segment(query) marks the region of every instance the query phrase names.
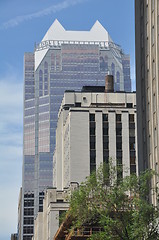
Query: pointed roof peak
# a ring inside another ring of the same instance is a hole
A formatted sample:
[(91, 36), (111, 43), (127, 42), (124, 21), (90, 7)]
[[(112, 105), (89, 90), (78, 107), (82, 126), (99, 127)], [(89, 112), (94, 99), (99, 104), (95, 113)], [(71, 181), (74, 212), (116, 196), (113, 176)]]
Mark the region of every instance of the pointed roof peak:
[(53, 23), (50, 28), (55, 27), (62, 28), (60, 29), (66, 30), (64, 28), (58, 20), (59, 19), (55, 19)]
[(56, 34), (58, 35), (63, 32), (65, 31), (64, 27), (62, 26), (60, 22), (56, 19), (55, 20), (48, 30), (44, 37), (42, 41), (53, 39), (54, 35), (56, 36)]
[(90, 31), (94, 31), (99, 30), (97, 31), (101, 30), (100, 31), (102, 30), (103, 32), (103, 29), (106, 33), (107, 31), (106, 30), (101, 23), (97, 20), (92, 27)]

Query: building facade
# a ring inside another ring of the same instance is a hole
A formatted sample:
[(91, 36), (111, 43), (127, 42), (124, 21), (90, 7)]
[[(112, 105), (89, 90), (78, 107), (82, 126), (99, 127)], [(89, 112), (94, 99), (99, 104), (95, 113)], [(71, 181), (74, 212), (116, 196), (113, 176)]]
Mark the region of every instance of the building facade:
[(104, 85), (104, 80), (105, 76), (108, 72), (114, 75), (115, 82), (114, 86), (116, 91), (120, 90), (131, 91), (130, 68), (130, 60), (129, 55), (125, 55), (120, 47), (113, 43), (108, 33), (98, 21), (94, 25), (90, 31), (66, 31), (59, 22), (56, 20), (46, 33), (40, 44), (37, 44), (33, 53), (25, 53), (24, 60), (24, 110), (23, 167), (22, 190), (22, 212), (21, 239), (26, 240), (30, 240), (33, 233), (33, 220), (37, 213), (43, 209), (43, 204), (44, 190), (48, 187), (52, 187), (53, 165), (52, 161), (55, 144), (55, 135), (57, 123), (57, 118), (58, 112), (63, 96), (65, 89), (80, 90), (83, 85)]
[(57, 231), (60, 225), (60, 218), (63, 213), (67, 211), (69, 207), (68, 198), (68, 192), (66, 191), (56, 191), (58, 190), (51, 188), (53, 189), (47, 189), (45, 193), (44, 201), (43, 206), (43, 212), (39, 212), (37, 216), (36, 217), (34, 224), (34, 235), (31, 240), (47, 240), (45, 239), (53, 240), (53, 238)]
[[(135, 21), (136, 27), (136, 74), (137, 96), (138, 125), (139, 163), (139, 171), (143, 171), (147, 168), (153, 169), (159, 173), (159, 147), (158, 143), (159, 137), (159, 129), (158, 125), (159, 113), (159, 100), (158, 96), (159, 92), (159, 83), (158, 79), (159, 69), (158, 65), (159, 59), (159, 48), (158, 44), (159, 40), (159, 25), (158, 21), (159, 15), (159, 2), (156, 0), (135, 0), (135, 13), (136, 17)], [(151, 200), (153, 204), (157, 205), (157, 199), (155, 194), (151, 193)], [(152, 188), (158, 183), (158, 178), (154, 177), (152, 181)]]
[(56, 145), (53, 160), (53, 186), (58, 190), (63, 190), (69, 188), (71, 182), (79, 184), (86, 179), (92, 171), (97, 169), (102, 163), (112, 161), (112, 164), (122, 166), (122, 175), (116, 177), (123, 177), (128, 176), (132, 173), (138, 172), (137, 149), (137, 136), (136, 113), (136, 93), (130, 93), (121, 92), (115, 93), (105, 93), (105, 87), (86, 87), (80, 92), (71, 91), (66, 91), (59, 111), (56, 135)]

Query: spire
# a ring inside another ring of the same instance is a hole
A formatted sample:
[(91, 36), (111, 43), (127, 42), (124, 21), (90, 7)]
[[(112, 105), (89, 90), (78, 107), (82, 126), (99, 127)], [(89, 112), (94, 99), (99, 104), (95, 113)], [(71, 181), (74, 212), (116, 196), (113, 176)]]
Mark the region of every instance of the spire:
[(106, 30), (98, 20), (97, 20), (93, 26), (92, 27), (90, 31), (100, 31), (101, 33), (101, 31), (109, 33), (106, 31)]
[(64, 32), (65, 30), (63, 26), (61, 24), (56, 18), (55, 20), (51, 26), (48, 30), (44, 37), (42, 41), (49, 40), (55, 39), (54, 38), (54, 36), (56, 36)]

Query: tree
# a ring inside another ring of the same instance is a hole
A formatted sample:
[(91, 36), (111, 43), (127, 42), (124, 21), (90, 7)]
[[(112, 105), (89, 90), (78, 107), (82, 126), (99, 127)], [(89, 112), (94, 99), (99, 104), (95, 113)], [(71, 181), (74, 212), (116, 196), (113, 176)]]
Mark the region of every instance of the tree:
[(117, 169), (105, 165), (100, 167), (97, 171), (91, 174), (84, 183), (82, 183), (78, 189), (73, 192), (71, 196), (69, 213), (74, 219), (72, 226), (72, 229), (80, 228), (87, 225), (96, 225), (102, 229), (102, 231), (91, 236), (90, 239), (95, 240), (119, 240), (155, 240), (159, 239), (159, 231), (158, 227), (159, 211), (158, 207), (149, 203), (149, 195), (157, 191), (157, 188), (153, 189), (151, 187), (151, 183), (152, 177), (156, 174), (151, 170), (147, 170), (139, 176), (133, 175), (126, 177), (123, 179), (116, 179), (116, 175)]

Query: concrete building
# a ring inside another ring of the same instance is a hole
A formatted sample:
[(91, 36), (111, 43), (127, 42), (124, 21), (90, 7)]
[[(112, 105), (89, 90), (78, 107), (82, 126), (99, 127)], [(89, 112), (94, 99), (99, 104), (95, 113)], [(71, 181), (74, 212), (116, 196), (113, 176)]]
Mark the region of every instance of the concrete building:
[(85, 180), (86, 176), (89, 176), (91, 172), (99, 167), (101, 163), (108, 162), (111, 158), (114, 165), (123, 165), (122, 176), (131, 175), (129, 173), (138, 172), (137, 149), (137, 145), (136, 108), (136, 93), (114, 92), (105, 93), (105, 87), (84, 87), (81, 92), (71, 91), (66, 91), (59, 111), (56, 135), (56, 145), (53, 160), (53, 186), (59, 190), (62, 190), (69, 187), (70, 183), (75, 182), (80, 183)]
[(30, 240), (33, 234), (34, 227), (32, 223), (34, 218), (38, 212), (43, 210), (42, 200), (44, 196), (44, 190), (48, 187), (52, 187), (53, 169), (52, 161), (55, 144), (55, 135), (57, 123), (57, 118), (58, 112), (65, 89), (80, 90), (83, 85), (104, 85), (104, 77), (108, 72), (114, 75), (115, 82), (114, 87), (116, 91), (120, 90), (127, 91), (131, 91), (130, 68), (130, 60), (129, 55), (124, 54), (120, 46), (114, 43), (106, 30), (98, 21), (94, 24), (90, 31), (66, 31), (63, 27), (56, 19), (45, 35), (40, 44), (36, 44), (35, 49), (33, 53), (25, 53), (24, 60), (24, 116), (23, 159), (22, 194), (22, 212), (21, 235), (21, 239), (26, 240)]
[(55, 189), (47, 189), (45, 193), (45, 196), (43, 202), (43, 212), (39, 212), (35, 220), (34, 225), (34, 235), (31, 240), (44, 240), (49, 239), (47, 240), (52, 240), (58, 229), (60, 224), (60, 215), (69, 208), (68, 198), (68, 190), (62, 191), (58, 191)]
[[(139, 156), (139, 172), (148, 168), (155, 170), (159, 173), (159, 121), (158, 123), (159, 117), (159, 96), (159, 83), (158, 79), (159, 69), (158, 62), (159, 64), (159, 24), (158, 20), (159, 16), (159, 1), (155, 0), (135, 0), (135, 13), (136, 17), (135, 21), (136, 25), (136, 72), (137, 94), (137, 100), (138, 122), (138, 142), (139, 146), (138, 150)], [(151, 194), (152, 203), (157, 204), (156, 194)], [(155, 176), (152, 182), (152, 188), (158, 183), (158, 178)]]

